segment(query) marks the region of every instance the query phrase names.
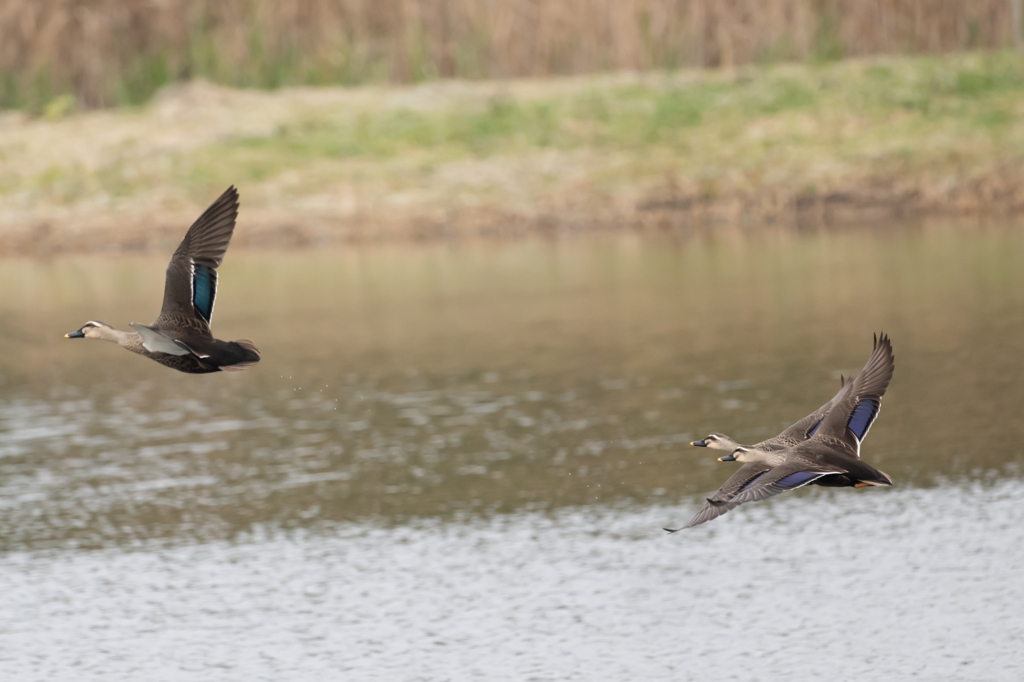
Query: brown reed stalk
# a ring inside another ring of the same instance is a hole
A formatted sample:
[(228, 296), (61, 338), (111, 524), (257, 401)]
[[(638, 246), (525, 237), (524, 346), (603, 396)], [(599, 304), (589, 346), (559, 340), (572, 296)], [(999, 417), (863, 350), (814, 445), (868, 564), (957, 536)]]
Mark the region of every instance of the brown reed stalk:
[(1011, 47), (1014, 40), (1012, 0), (275, 0), (5, 0), (0, 5), (0, 106), (38, 107), (61, 93), (73, 93), (80, 105), (90, 107), (142, 101), (165, 83), (199, 76), (236, 86), (273, 87), (289, 84), (353, 83), (371, 81), (407, 82), (427, 78), (499, 78), (625, 70), (731, 66), (761, 61), (824, 59), (882, 53), (912, 53)]

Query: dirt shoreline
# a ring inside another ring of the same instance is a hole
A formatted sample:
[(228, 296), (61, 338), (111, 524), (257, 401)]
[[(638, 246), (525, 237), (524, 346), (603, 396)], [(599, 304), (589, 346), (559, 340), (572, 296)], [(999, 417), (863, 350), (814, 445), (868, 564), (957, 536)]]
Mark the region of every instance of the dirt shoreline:
[[(347, 211), (247, 208), (243, 199), (233, 249), (268, 249), (387, 243), (514, 239), (619, 232), (673, 234), (727, 227), (835, 227), (882, 221), (926, 219), (932, 217), (988, 218), (1009, 216), (1024, 211), (1024, 168), (1002, 168), (932, 187), (893, 180), (871, 179), (814, 195), (785, 188), (766, 187), (754, 192), (709, 197), (698, 189), (667, 182), (626, 207), (599, 195), (578, 194), (572, 201), (527, 212), (485, 206), (473, 207), (440, 206), (401, 211), (386, 207)], [(152, 214), (140, 209), (80, 212), (62, 211), (45, 216), (26, 216), (24, 220), (0, 225), (0, 256), (41, 256), (65, 253), (165, 251), (173, 247), (203, 207), (197, 206)]]

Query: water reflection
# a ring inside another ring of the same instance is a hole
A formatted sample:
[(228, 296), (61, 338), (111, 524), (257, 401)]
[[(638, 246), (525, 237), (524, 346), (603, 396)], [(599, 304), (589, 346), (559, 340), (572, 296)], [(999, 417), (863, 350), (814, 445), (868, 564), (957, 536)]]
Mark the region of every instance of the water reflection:
[(1016, 379), (1024, 285), (1024, 233), (1015, 229), (959, 228), (859, 230), (842, 233), (767, 233), (734, 240), (620, 239), (278, 254), (232, 253), (222, 268), (215, 329), (222, 338), (250, 335), (265, 353), (260, 366), (242, 375), (181, 376), (106, 343), (65, 341), (61, 334), (82, 324), (84, 310), (119, 327), (154, 318), (162, 294), (164, 256), (75, 257), (46, 262), (8, 261), (0, 274), (0, 548), (86, 548), (233, 539), (263, 528), (315, 530), (369, 517), (393, 525), (424, 517), (451, 518), (607, 504), (673, 504), (712, 491), (729, 475), (728, 466), (684, 444), (711, 431), (725, 431), (746, 442), (773, 434), (835, 394), (839, 374), (858, 370), (871, 348), (871, 332), (885, 329), (893, 338), (898, 368), (864, 455), (903, 487), (998, 475), (1019, 476), (1024, 423), (1017, 414), (1024, 390)]

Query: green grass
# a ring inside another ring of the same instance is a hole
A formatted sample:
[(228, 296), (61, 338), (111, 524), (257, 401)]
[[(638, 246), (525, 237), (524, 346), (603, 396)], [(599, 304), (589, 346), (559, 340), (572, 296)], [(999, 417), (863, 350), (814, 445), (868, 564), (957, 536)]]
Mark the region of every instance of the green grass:
[[(215, 188), (226, 184), (273, 185), (292, 197), (321, 193), (341, 183), (381, 196), (416, 190), (436, 203), (469, 193), (496, 204), (539, 200), (558, 194), (575, 199), (581, 191), (605, 195), (662, 182), (667, 175), (708, 197), (778, 185), (802, 196), (868, 178), (939, 184), (946, 175), (983, 172), (1024, 156), (1024, 60), (1016, 53), (974, 53), (941, 57), (893, 58), (745, 68), (734, 73), (700, 72), (616, 79), (597, 77), (502, 86), (471, 84), (418, 105), (395, 105), (387, 93), (409, 91), (381, 89), (379, 96), (353, 97), (352, 105), (298, 103), (259, 134), (223, 136), (187, 152), (147, 147), (145, 136), (100, 151), (87, 162), (52, 158), (45, 166), (0, 135), (0, 196), (29, 193), (40, 200), (70, 205), (101, 193), (113, 198), (143, 195), (154, 187), (182, 187), (198, 202)], [(70, 135), (79, 114), (54, 104), (51, 118), (65, 117)], [(138, 121), (156, 115), (143, 106), (112, 115)], [(54, 140), (60, 140), (63, 120), (47, 124)]]
[(472, 111), (455, 110), (424, 112), (406, 108), (334, 118), (324, 111), (279, 127), (272, 135), (239, 139), (223, 145), (222, 149), (257, 150), (294, 159), (309, 158), (390, 158), (412, 150), (446, 150), (453, 154), (480, 157), (526, 149), (597, 147), (640, 148), (651, 146), (686, 147), (686, 140), (696, 129), (719, 127), (724, 120), (740, 122), (816, 105), (819, 93), (789, 78), (771, 79), (767, 82), (727, 85), (715, 83), (674, 86), (623, 86), (548, 99), (519, 101), (507, 97), (485, 102)]
[(1017, 109), (1024, 96), (1024, 61), (1014, 53), (965, 57), (901, 59), (882, 65), (840, 63), (803, 67), (782, 67), (746, 70), (734, 79), (711, 75), (691, 83), (667, 75), (662, 82), (594, 87), (570, 94), (525, 98), (504, 97), (440, 110), (393, 109), (371, 112), (315, 111), (279, 127), (274, 134), (230, 140), (209, 151), (207, 163), (219, 164), (241, 157), (253, 179), (264, 179), (286, 169), (299, 169), (310, 161), (386, 160), (415, 155), (440, 163), (462, 158), (482, 159), (529, 154), (551, 149), (566, 152), (584, 150), (674, 156), (681, 165), (708, 170), (760, 169), (799, 158), (874, 163), (888, 156), (896, 163), (932, 162), (936, 151), (966, 148), (963, 153), (985, 155), (1019, 152), (1024, 135)]
[(692, 137), (708, 133), (722, 137), (751, 122), (785, 119), (788, 114), (803, 113), (822, 121), (841, 114), (858, 118), (870, 125), (888, 125), (894, 117), (909, 113), (914, 119), (900, 123), (905, 132), (950, 126), (990, 130), (1015, 123), (1011, 112), (1024, 93), (1024, 61), (1015, 55), (981, 56), (959, 67), (937, 59), (906, 60), (898, 70), (888, 66), (857, 68), (847, 66), (767, 69), (747, 72), (733, 80), (675, 84), (670, 76), (663, 84), (618, 86), (537, 100), (495, 99), (470, 110), (417, 111), (406, 108), (347, 116), (321, 112), (279, 128), (274, 135), (236, 140), (223, 146), (227, 149), (255, 149), (296, 158), (392, 157), (407, 151), (447, 149), (456, 154), (483, 156), (523, 149), (602, 147), (629, 149), (653, 146), (684, 149)]

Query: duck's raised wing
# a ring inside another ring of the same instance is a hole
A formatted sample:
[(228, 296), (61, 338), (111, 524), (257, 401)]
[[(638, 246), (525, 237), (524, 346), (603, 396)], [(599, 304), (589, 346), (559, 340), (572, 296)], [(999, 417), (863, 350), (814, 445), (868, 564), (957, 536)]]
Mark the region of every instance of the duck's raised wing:
[(212, 318), (217, 289), (217, 267), (221, 264), (233, 233), (239, 206), (237, 190), (233, 186), (228, 188), (192, 225), (172, 256), (167, 268), (164, 298), (160, 316), (155, 324), (174, 318), (189, 325), (207, 329)]
[(817, 438), (825, 439), (834, 444), (843, 443), (859, 458), (861, 444), (879, 413), (881, 400), (892, 378), (895, 366), (891, 343), (887, 335), (875, 336), (873, 352), (861, 372), (847, 382), (833, 401), (833, 406), (813, 435)]
[(755, 446), (759, 449), (765, 449), (762, 445), (780, 445), (787, 446), (802, 442), (812, 437), (842, 394), (846, 382), (841, 378), (841, 388), (834, 397), (810, 414), (785, 429), (777, 436)]
[(681, 528), (674, 529), (664, 528), (667, 532), (672, 533), (707, 522), (735, 508), (739, 503), (734, 501), (737, 496), (772, 469), (769, 465), (757, 462), (749, 462), (742, 465), (716, 492), (712, 497), (708, 498), (704, 505), (687, 525)]

